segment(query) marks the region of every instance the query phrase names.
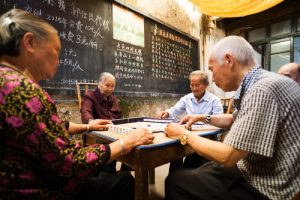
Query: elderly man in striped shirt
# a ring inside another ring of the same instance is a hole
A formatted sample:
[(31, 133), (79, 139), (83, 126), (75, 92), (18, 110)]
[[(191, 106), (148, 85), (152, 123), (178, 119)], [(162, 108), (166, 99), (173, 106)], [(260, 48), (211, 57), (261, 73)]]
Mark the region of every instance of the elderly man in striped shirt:
[(207, 163), (196, 169), (179, 170), (169, 175), (166, 180), (166, 199), (201, 199), (205, 200), (214, 199), (247, 199), (251, 200), (264, 199), (291, 199), (300, 193), (300, 142), (299, 138), (300, 128), (300, 87), (296, 82), (289, 78), (262, 69), (255, 61), (255, 53), (252, 47), (244, 38), (236, 36), (228, 36), (217, 43), (210, 56), (209, 67), (213, 74), (213, 78), (217, 85), (225, 91), (232, 91), (237, 90), (238, 101), (236, 105), (236, 109), (233, 114), (213, 115), (189, 115), (182, 118), (180, 122), (187, 122), (187, 128), (197, 121), (201, 121), (222, 127), (230, 129), (223, 142), (215, 141), (193, 135), (183, 127), (176, 124), (168, 124), (165, 132), (168, 137), (179, 139), (192, 148), (199, 154), (206, 158), (211, 159), (212, 162)]

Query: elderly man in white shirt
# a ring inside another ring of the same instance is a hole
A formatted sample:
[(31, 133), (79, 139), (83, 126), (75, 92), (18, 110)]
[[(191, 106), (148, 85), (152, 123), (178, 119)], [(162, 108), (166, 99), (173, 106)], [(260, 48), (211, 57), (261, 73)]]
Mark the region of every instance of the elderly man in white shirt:
[(190, 77), (190, 86), (192, 93), (187, 94), (178, 101), (175, 106), (168, 109), (159, 113), (158, 118), (177, 118), (183, 114), (208, 114), (212, 115), (219, 114), (223, 114), (223, 107), (221, 101), (218, 97), (211, 93), (205, 90), (209, 84), (207, 74), (200, 70), (191, 72)]
[[(218, 97), (211, 93), (205, 90), (209, 84), (208, 78), (207, 74), (200, 70), (191, 72), (190, 77), (190, 86), (192, 93), (187, 94), (178, 101), (175, 106), (168, 109), (159, 113), (158, 118), (174, 118), (178, 119), (180, 117), (184, 114), (203, 114), (210, 115), (223, 114), (223, 107), (221, 101)], [(186, 168), (193, 168), (197, 167), (207, 161), (197, 154), (193, 154), (186, 157), (183, 165), (182, 160), (175, 161), (170, 164), (170, 171), (174, 171), (175, 169), (183, 167)]]

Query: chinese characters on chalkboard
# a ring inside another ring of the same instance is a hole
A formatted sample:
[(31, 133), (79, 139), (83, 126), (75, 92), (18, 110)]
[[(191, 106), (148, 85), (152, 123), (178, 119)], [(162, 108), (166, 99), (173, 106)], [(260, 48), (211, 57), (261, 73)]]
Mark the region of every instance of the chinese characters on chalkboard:
[(114, 61), (115, 76), (117, 79), (122, 88), (126, 89), (130, 89), (134, 88), (139, 89), (143, 89), (144, 87), (144, 76), (145, 72), (144, 67), (144, 59), (142, 51), (142, 48), (118, 41), (116, 44), (114, 55), (115, 63)]
[(193, 71), (192, 60), (192, 50), (191, 52), (192, 45), (191, 41), (185, 39), (167, 31), (160, 28), (156, 25), (151, 26), (151, 41), (152, 63), (151, 68), (152, 76), (155, 78), (165, 79), (170, 80), (174, 80), (178, 78), (183, 78), (187, 79), (191, 71)]
[(106, 39), (110, 40), (109, 36), (111, 35), (111, 11), (108, 17), (102, 10), (111, 4), (104, 1), (89, 0), (89, 4), (94, 4), (95, 8), (91, 8), (88, 4), (84, 5), (81, 1), (61, 0), (51, 0), (33, 1), (35, 0), (21, 1), (12, 0), (10, 1), (4, 1), (0, 3), (1, 7), (1, 13), (12, 8), (20, 8), (39, 16), (50, 22), (58, 31), (62, 44), (62, 48), (59, 63), (59, 69), (54, 79), (43, 81), (42, 85), (47, 88), (74, 88), (74, 84), (77, 82), (96, 82), (99, 75), (103, 69), (97, 70), (100, 72), (94, 73), (96, 66), (101, 67), (101, 51), (106, 47), (105, 40)]
[(67, 41), (85, 46), (89, 48), (97, 49), (99, 48), (97, 39), (104, 39), (102, 32), (109, 31), (109, 27), (110, 21), (101, 17), (101, 16), (95, 14), (91, 12), (88, 12), (77, 7), (71, 2), (71, 15), (73, 18), (68, 20), (62, 17), (47, 15), (46, 19), (50, 21), (52, 20), (58, 23), (62, 23), (64, 30), (60, 32), (60, 38)]

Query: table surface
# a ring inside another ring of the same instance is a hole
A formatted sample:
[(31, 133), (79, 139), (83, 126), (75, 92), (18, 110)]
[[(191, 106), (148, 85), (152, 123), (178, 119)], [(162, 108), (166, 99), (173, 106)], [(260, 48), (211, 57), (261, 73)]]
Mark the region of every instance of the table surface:
[[(178, 143), (178, 140), (169, 138), (165, 136), (164, 131), (164, 130), (166, 126), (169, 122), (169, 120), (152, 119), (146, 118), (135, 118), (139, 121), (135, 121), (127, 123), (122, 123), (115, 125), (122, 127), (135, 129), (140, 128), (146, 128), (154, 134), (155, 134), (155, 138), (152, 144), (138, 146), (137, 149), (148, 148), (152, 148)], [(201, 136), (215, 135), (221, 132), (220, 128), (207, 124), (201, 123), (197, 123), (193, 125), (192, 124), (191, 134), (195, 134)], [(126, 137), (126, 134), (108, 131), (93, 131), (92, 134), (96, 136), (99, 136), (108, 140), (113, 141)]]

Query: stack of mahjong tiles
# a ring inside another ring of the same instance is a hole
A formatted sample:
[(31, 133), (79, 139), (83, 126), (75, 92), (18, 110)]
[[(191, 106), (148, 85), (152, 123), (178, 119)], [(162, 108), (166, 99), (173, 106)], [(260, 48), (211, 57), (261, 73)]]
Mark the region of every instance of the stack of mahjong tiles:
[(121, 134), (127, 134), (134, 129), (127, 127), (119, 125), (108, 125), (108, 131)]
[(128, 134), (131, 130), (140, 128), (144, 128), (149, 130), (150, 132), (154, 133), (163, 132), (166, 126), (166, 124), (152, 123), (142, 121), (140, 122), (135, 122), (126, 124), (112, 125), (107, 125), (109, 126), (108, 131), (117, 133), (122, 134)]
[(153, 133), (164, 132), (164, 130), (167, 124), (165, 123), (154, 123), (146, 121), (139, 121), (137, 122), (132, 123), (128, 124), (127, 125), (127, 126), (134, 129), (143, 128), (147, 129), (151, 132)]

